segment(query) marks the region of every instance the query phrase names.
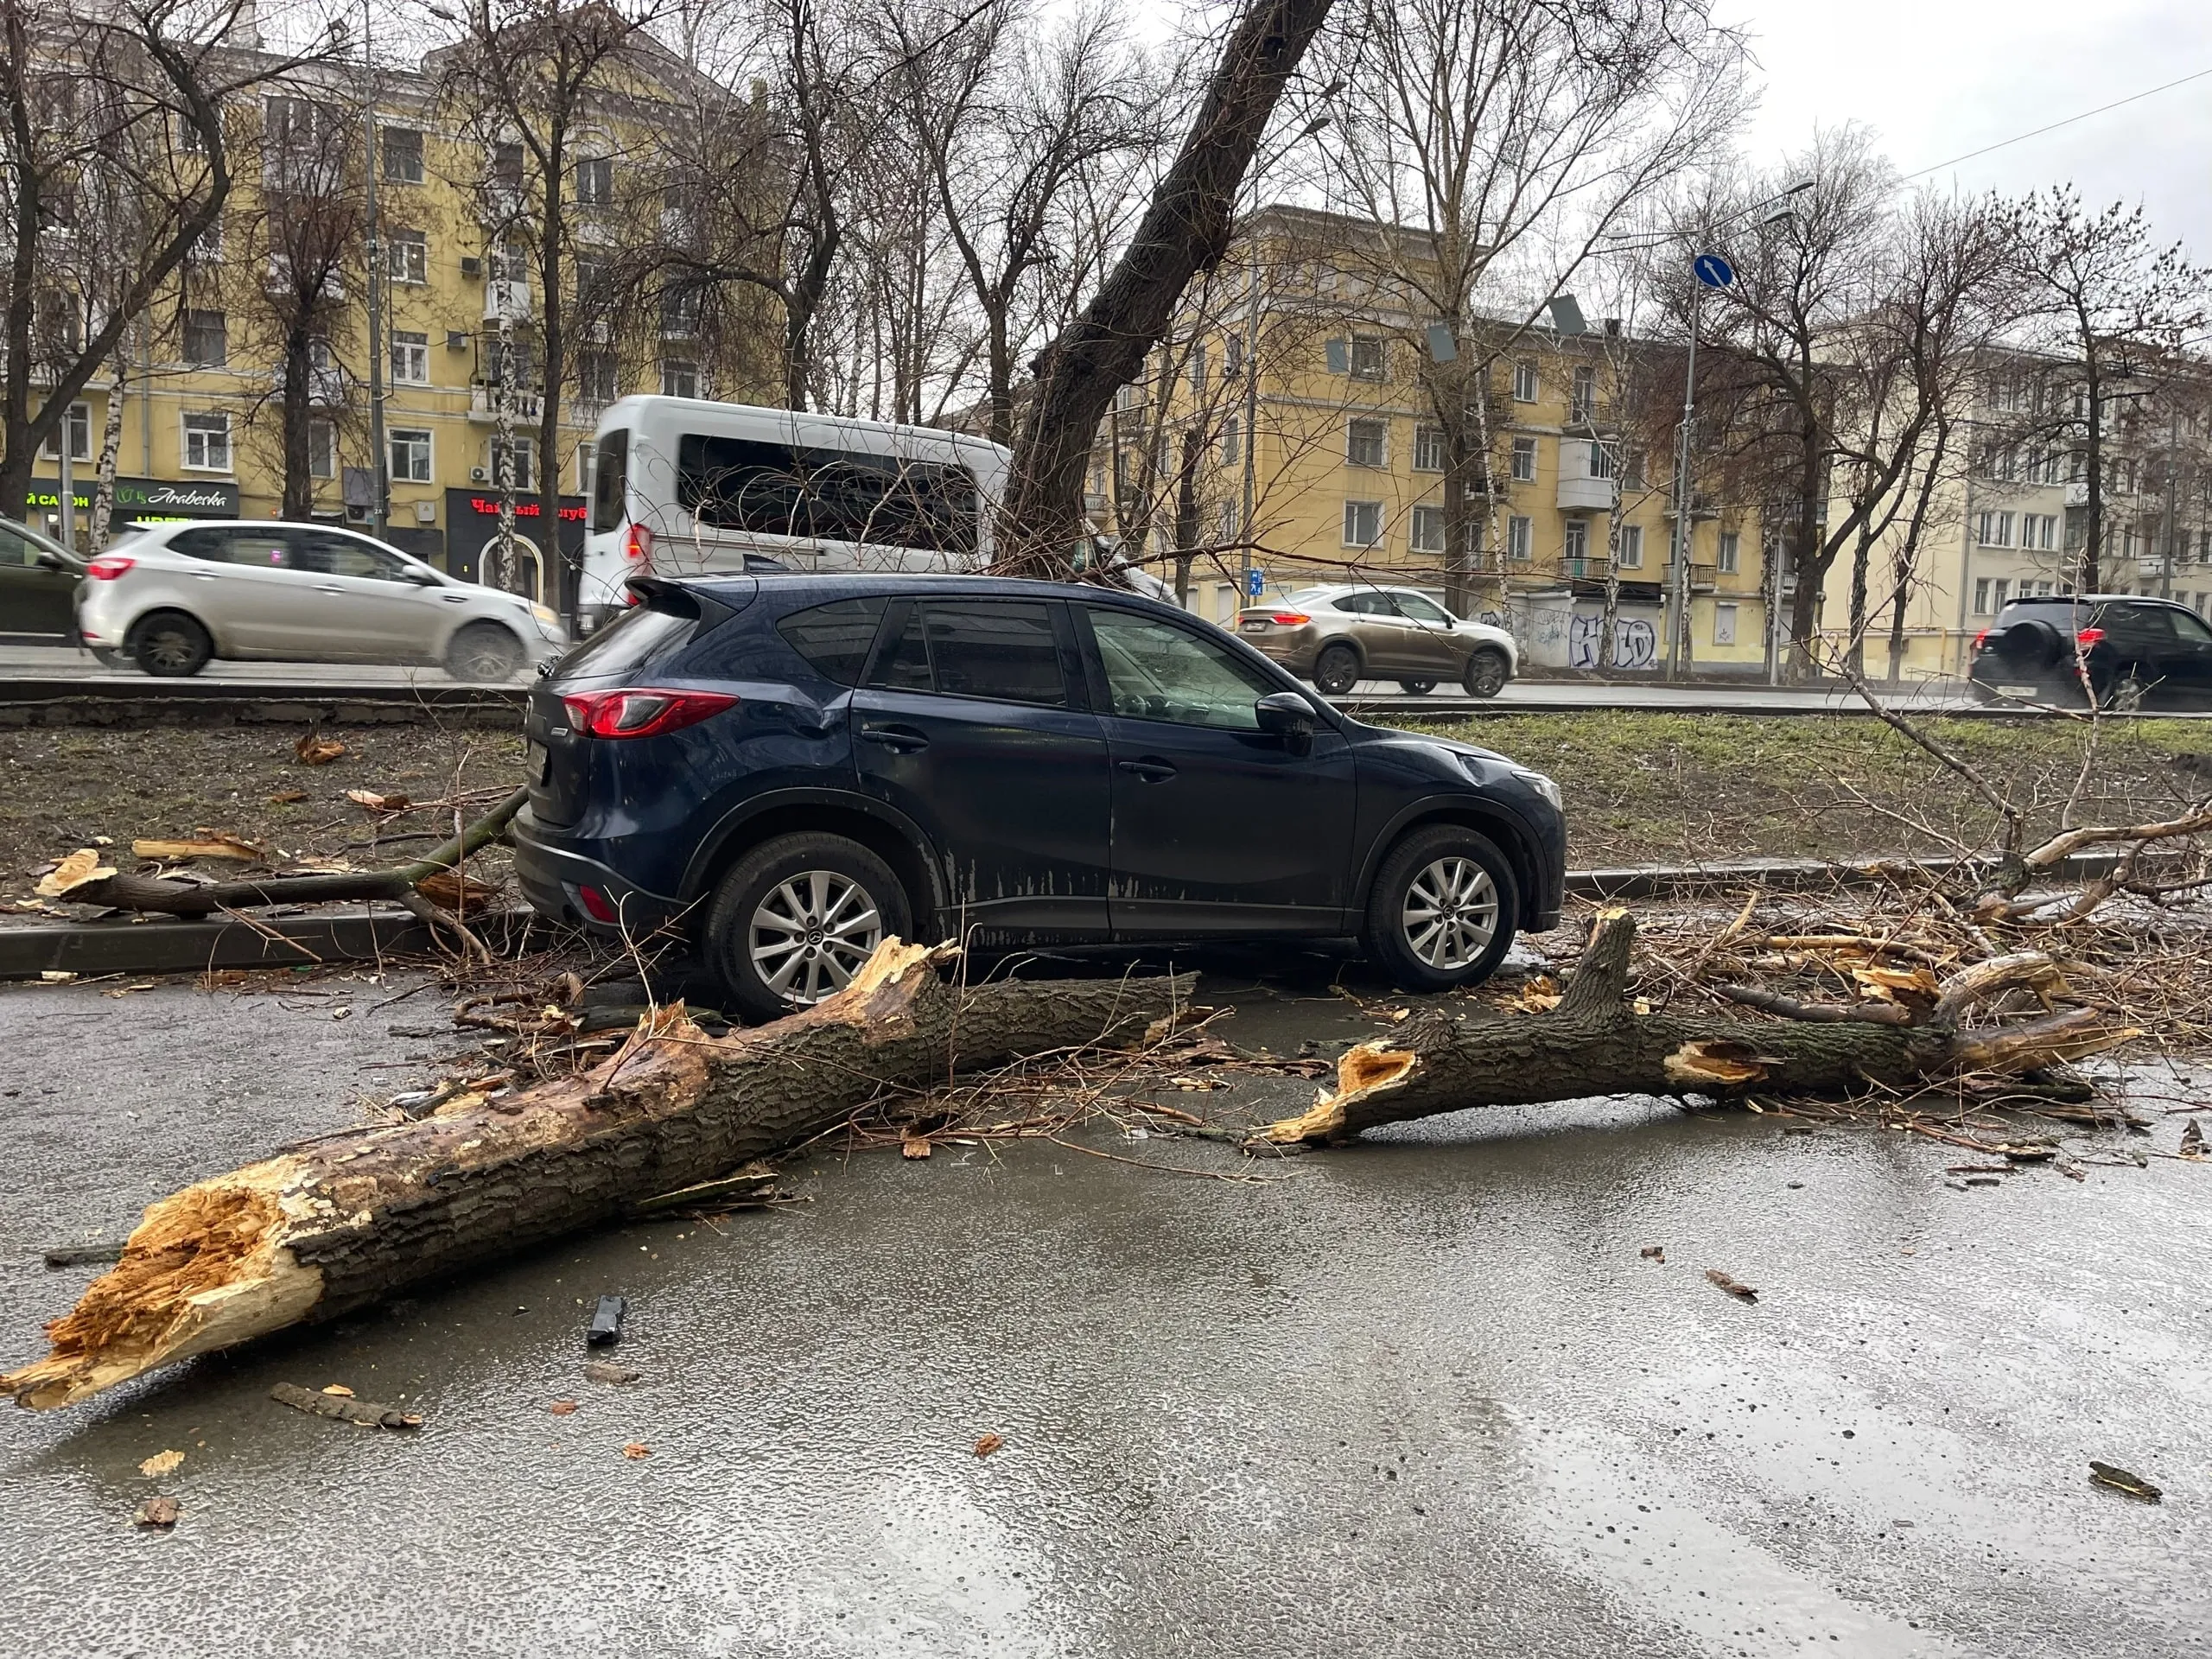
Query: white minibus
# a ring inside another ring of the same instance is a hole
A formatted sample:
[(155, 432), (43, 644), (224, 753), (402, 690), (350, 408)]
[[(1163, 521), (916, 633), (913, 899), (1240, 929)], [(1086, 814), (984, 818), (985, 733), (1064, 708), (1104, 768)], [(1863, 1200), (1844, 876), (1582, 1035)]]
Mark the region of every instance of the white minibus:
[(627, 601), (624, 583), (632, 575), (682, 576), (763, 569), (968, 572), (988, 566), (994, 520), (1007, 483), (1009, 451), (986, 440), (950, 431), (696, 399), (642, 395), (609, 404), (599, 420), (581, 588), (582, 620), (588, 629), (619, 613)]

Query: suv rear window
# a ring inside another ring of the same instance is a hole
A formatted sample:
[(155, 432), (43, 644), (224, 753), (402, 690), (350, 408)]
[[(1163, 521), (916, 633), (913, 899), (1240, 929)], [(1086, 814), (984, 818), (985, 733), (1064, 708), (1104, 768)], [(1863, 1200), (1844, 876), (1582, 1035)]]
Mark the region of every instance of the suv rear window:
[(562, 659), (553, 678), (628, 677), (673, 655), (690, 641), (701, 623), (695, 606), (689, 609), (658, 595), (626, 611)]
[(887, 600), (880, 595), (837, 601), (789, 614), (777, 624), (778, 632), (788, 645), (824, 677), (843, 685), (857, 685), (864, 671)]

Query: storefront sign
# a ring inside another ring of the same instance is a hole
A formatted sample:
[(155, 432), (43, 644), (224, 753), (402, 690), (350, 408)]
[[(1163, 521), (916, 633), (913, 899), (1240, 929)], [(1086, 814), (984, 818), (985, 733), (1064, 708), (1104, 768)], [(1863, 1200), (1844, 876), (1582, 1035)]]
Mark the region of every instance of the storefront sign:
[[(479, 516), (496, 518), (500, 511), (499, 499), (472, 495), (467, 498), (467, 506)], [(536, 518), (542, 516), (542, 505), (538, 498), (517, 496), (514, 505), (514, 514), (518, 518)], [(585, 517), (587, 509), (581, 501), (574, 505), (562, 505), (557, 511), (560, 520), (581, 522)]]
[[(117, 523), (200, 518), (234, 518), (238, 515), (239, 487), (236, 483), (162, 480), (119, 477), (114, 482), (114, 517)], [(26, 504), (33, 511), (58, 512), (60, 506), (60, 486), (57, 480), (41, 480), (33, 481)], [(72, 480), (74, 505), (79, 512), (90, 512), (95, 490), (94, 482), (82, 476)]]

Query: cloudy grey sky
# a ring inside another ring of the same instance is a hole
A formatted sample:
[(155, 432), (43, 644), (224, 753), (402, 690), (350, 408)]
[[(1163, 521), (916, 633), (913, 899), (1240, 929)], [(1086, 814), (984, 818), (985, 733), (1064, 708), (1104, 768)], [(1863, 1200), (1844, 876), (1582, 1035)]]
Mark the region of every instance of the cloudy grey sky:
[[(1765, 94), (1745, 145), (1762, 165), (1806, 143), (1815, 127), (1856, 120), (1875, 128), (1883, 150), (1907, 175), (2212, 66), (2212, 6), (2204, 0), (1717, 0), (1716, 14), (1751, 32)], [(2212, 76), (1933, 174), (1930, 181), (2014, 193), (2070, 178), (2093, 207), (2120, 199), (2143, 202), (2161, 239), (2183, 238), (2196, 258), (2212, 260)]]

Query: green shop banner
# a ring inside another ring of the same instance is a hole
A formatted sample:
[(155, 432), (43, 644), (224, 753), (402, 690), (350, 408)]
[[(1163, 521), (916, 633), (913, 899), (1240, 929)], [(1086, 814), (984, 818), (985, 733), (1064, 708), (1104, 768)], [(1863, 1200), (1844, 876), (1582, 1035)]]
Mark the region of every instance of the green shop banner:
[[(165, 480), (119, 476), (114, 482), (114, 520), (118, 524), (134, 521), (237, 518), (240, 490), (236, 483)], [(60, 486), (56, 480), (34, 480), (26, 505), (34, 512), (59, 512), (60, 504)], [(94, 482), (80, 476), (73, 479), (73, 504), (79, 512), (91, 510)]]

